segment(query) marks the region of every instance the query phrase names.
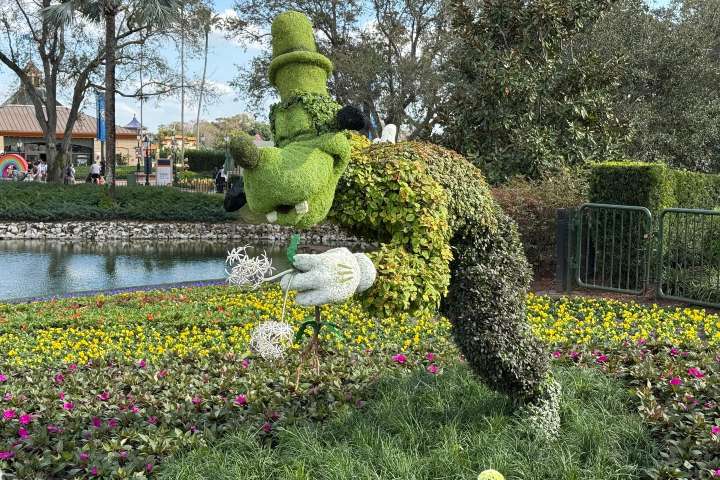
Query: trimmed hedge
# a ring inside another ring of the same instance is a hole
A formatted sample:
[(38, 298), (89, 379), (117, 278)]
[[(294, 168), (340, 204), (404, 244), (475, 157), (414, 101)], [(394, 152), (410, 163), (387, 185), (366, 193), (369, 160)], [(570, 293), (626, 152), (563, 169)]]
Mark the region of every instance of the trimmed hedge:
[(196, 150), (185, 150), (185, 156), (187, 157), (188, 161), (189, 170), (196, 172), (202, 172), (213, 171), (213, 169), (222, 167), (225, 161), (225, 152), (220, 150), (204, 149), (198, 149)]
[(671, 169), (663, 164), (628, 162), (609, 162), (592, 165), (590, 180), (590, 201), (596, 203), (643, 206), (655, 213), (665, 208), (677, 207), (686, 208), (713, 209), (720, 206), (720, 175), (702, 173)]
[(200, 193), (186, 193), (172, 187), (150, 187), (138, 186), (118, 187), (114, 198), (110, 197), (108, 187), (91, 184), (71, 185), (45, 184), (47, 183), (0, 182), (0, 220), (23, 221), (100, 220), (114, 220), (118, 219), (152, 221), (220, 222), (234, 220), (236, 216), (223, 210), (223, 196)]
[(674, 191), (672, 183), (672, 176), (665, 165), (659, 164), (636, 162), (608, 162), (592, 165), (590, 177), (590, 202), (597, 203), (642, 206), (653, 212), (674, 206), (675, 202)]

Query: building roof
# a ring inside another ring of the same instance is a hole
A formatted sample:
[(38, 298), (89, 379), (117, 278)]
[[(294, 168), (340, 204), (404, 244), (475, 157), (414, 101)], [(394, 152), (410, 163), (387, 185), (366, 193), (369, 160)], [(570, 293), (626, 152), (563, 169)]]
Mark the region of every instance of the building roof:
[(135, 130), (139, 130), (141, 126), (140, 122), (137, 120), (135, 115), (133, 115), (133, 118), (124, 128)]
[[(0, 109), (0, 136), (43, 137), (42, 129), (35, 115), (35, 108), (31, 105), (2, 105)], [(80, 112), (73, 128), (73, 138), (95, 138), (97, 120), (93, 117)], [(57, 138), (62, 138), (68, 118), (70, 109), (63, 106), (57, 106)], [(125, 127), (116, 126), (116, 136), (126, 138), (136, 136), (136, 131)]]

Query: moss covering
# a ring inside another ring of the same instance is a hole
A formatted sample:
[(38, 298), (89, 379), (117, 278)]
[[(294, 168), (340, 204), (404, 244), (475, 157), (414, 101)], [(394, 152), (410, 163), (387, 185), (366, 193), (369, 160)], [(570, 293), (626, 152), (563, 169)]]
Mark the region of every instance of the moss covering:
[(332, 63), (317, 51), (311, 24), (303, 14), (296, 12), (287, 12), (278, 16), (272, 24), (273, 46), (273, 58), (268, 72), (270, 81), (278, 90), (281, 101), (270, 109), (271, 126), (277, 147), (261, 149), (257, 158), (246, 148), (235, 148), (236, 161), (245, 167), (244, 184), (247, 204), (241, 211), (242, 218), (251, 223), (270, 221), (305, 229), (325, 219), (332, 203), (336, 185), (349, 160), (350, 148), (346, 134), (337, 131), (335, 116), (340, 107), (327, 93), (327, 78), (332, 69)]

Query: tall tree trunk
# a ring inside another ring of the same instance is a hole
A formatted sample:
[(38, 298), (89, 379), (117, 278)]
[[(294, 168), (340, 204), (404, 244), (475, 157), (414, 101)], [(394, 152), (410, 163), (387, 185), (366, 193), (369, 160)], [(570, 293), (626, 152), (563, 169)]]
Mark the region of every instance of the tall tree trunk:
[[(115, 72), (116, 62), (115, 58), (116, 50), (116, 40), (115, 27), (117, 11), (115, 4), (115, 0), (106, 0), (105, 11), (105, 41), (106, 45), (105, 58), (105, 103), (106, 143), (105, 154), (106, 160), (106, 176), (109, 176), (110, 192), (113, 196), (115, 192), (115, 154), (116, 150), (115, 139), (116, 135), (115, 116)], [(109, 175), (107, 175), (108, 170), (109, 165)]]
[(200, 140), (200, 117), (202, 105), (204, 91), (206, 78), (207, 62), (208, 57), (209, 39), (210, 25), (209, 23), (205, 26), (204, 51), (204, 60), (202, 76), (199, 94), (198, 106), (196, 120), (196, 141), (199, 146)]
[[(181, 153), (181, 163), (184, 164), (185, 148), (185, 126), (184, 122), (185, 100), (185, 67), (184, 63), (185, 59), (184, 53), (185, 43), (185, 29), (184, 8), (184, 4), (183, 2), (181, 13), (181, 53), (180, 57), (181, 67), (181, 143), (180, 147)], [(173, 158), (173, 162), (177, 161)]]

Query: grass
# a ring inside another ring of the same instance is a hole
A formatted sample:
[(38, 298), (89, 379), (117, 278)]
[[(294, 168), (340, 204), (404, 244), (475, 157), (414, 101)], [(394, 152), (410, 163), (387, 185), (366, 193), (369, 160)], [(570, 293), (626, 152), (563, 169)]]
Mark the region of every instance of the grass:
[(593, 370), (560, 368), (555, 372), (563, 387), (561, 437), (555, 441), (540, 440), (513, 414), (514, 410), (506, 397), (493, 393), (475, 380), (464, 366), (455, 364), (436, 377), (419, 372), (410, 376), (381, 383), (376, 394), (365, 408), (340, 415), (326, 424), (298, 424), (278, 431), (274, 448), (258, 444), (256, 431), (239, 432), (213, 445), (179, 457), (167, 465), (161, 478), (168, 480), (232, 479), (255, 480), (265, 479), (284, 480), (400, 479), (409, 480), (475, 479), (480, 471), (494, 467), (509, 479), (538, 480), (613, 480), (639, 478), (642, 468), (652, 465), (656, 450), (640, 417), (630, 413), (628, 393), (620, 384)]

